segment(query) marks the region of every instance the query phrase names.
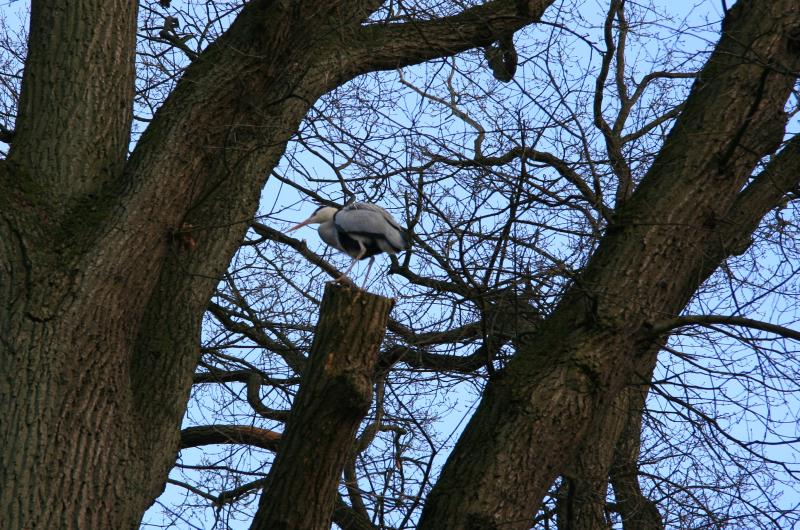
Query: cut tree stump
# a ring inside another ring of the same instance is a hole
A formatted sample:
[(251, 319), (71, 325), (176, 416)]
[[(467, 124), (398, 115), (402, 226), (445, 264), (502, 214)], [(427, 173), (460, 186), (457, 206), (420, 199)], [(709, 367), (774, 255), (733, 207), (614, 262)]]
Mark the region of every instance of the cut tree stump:
[(308, 363), (290, 414), (251, 529), (256, 530), (329, 530), (338, 486), (346, 458), (352, 447), (358, 427), (369, 410), (373, 392), (375, 366), (394, 300), (371, 294), (349, 285), (329, 282), (325, 289)]

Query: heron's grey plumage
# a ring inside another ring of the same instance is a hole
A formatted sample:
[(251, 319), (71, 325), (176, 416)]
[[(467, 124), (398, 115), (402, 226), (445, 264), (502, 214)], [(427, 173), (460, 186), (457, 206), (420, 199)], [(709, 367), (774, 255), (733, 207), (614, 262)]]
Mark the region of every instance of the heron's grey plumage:
[(348, 236), (366, 243), (370, 240), (374, 241), (383, 252), (394, 254), (408, 248), (408, 239), (405, 231), (386, 210), (377, 205), (369, 203), (355, 203), (339, 210), (334, 217), (334, 223), (340, 232), (345, 232)]
[(351, 256), (353, 260), (341, 277), (345, 277), (353, 267), (356, 261), (369, 258), (370, 262), (363, 282), (365, 286), (375, 255), (385, 252), (393, 255), (411, 247), (407, 233), (385, 209), (370, 203), (355, 203), (339, 209), (331, 207), (320, 207), (306, 220), (290, 229), (294, 230), (308, 224), (319, 223), (318, 233), (326, 244)]
[(345, 253), (347, 251), (340, 245), (338, 232), (333, 220), (319, 224), (318, 232), (321, 238), (327, 245)]

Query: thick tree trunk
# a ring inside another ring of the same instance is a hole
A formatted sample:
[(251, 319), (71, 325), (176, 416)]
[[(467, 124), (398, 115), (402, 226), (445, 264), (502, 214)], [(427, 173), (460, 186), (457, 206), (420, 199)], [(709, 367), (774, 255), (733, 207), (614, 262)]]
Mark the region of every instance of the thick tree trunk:
[[(14, 143), (0, 170), (0, 334), (0, 519), (7, 529), (52, 528), (133, 528), (146, 504), (136, 486), (145, 478), (139, 464), (143, 456), (133, 434), (138, 427), (127, 382), (126, 354), (131, 353), (135, 331), (127, 317), (137, 309), (137, 300), (120, 300), (120, 281), (107, 275), (103, 266), (89, 268), (79, 253), (94, 243), (84, 230), (93, 230), (101, 205), (88, 206), (104, 189), (120, 182), (127, 148), (133, 98), (136, 3), (125, 1), (81, 0), (66, 10), (63, 2), (40, 0), (32, 4), (29, 50), (24, 76)], [(133, 263), (119, 263), (115, 274), (126, 277)], [(84, 227), (72, 224), (78, 211), (86, 216)]]
[[(699, 286), (726, 256), (719, 237), (737, 235), (724, 220), (737, 217), (739, 193), (761, 157), (779, 147), (786, 121), (783, 111), (799, 65), (795, 36), (800, 25), (800, 10), (794, 1), (773, 2), (740, 1), (730, 10), (718, 47), (697, 80), (683, 112), (655, 163), (634, 194), (619, 212), (582, 275), (551, 317), (542, 323), (539, 334), (527, 344), (522, 344), (505, 372), (491, 381), (477, 410), (452, 453), (422, 513), (419, 529), (502, 528), (527, 528), (550, 485), (580, 445), (592, 422), (627, 384), (636, 384), (637, 365), (653, 362), (635, 357), (660, 339), (648, 331), (653, 322), (679, 313)], [(750, 218), (735, 229), (752, 229)]]
[[(200, 320), (208, 299), (257, 206), (266, 168), (276, 163), (288, 138), (313, 102), (328, 86), (324, 77), (299, 68), (287, 75), (289, 61), (301, 60), (314, 50), (296, 46), (288, 29), (304, 11), (272, 13), (281, 31), (264, 34), (264, 19), (270, 16), (262, 7), (247, 8), (232, 29), (189, 70), (126, 162), (132, 98), (136, 3), (87, 1), (55, 5), (34, 1), (31, 29), (31, 56), (26, 66), (17, 135), (8, 159), (0, 167), (0, 260), (1, 326), (0, 385), (0, 515), (4, 528), (134, 528), (148, 505), (160, 493), (178, 447), (180, 424), (197, 358)], [(307, 81), (305, 97), (266, 108), (256, 123), (243, 117), (253, 114), (251, 100), (242, 100), (240, 84), (250, 80), (253, 100), (264, 94), (280, 99)], [(187, 222), (199, 228), (195, 249), (182, 247), (175, 232)], [(219, 157), (219, 148), (234, 133), (245, 155)], [(252, 134), (261, 119), (274, 120), (266, 134)], [(213, 219), (217, 229), (201, 228), (207, 219)], [(262, 46), (274, 56), (266, 62)]]
[(326, 287), (320, 310), (320, 315), (310, 353), (310, 361), (303, 376), (276, 458), (271, 468), (252, 528), (256, 530), (326, 530), (330, 527), (337, 491), (345, 461), (355, 442), (355, 434), (371, 403), (376, 362), (394, 301), (349, 286), (329, 283)]

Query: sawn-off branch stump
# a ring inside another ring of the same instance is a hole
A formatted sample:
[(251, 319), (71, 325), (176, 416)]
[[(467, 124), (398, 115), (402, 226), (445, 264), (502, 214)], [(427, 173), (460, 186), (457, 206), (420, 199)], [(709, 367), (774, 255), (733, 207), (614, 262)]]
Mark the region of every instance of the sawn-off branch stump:
[(256, 517), (251, 528), (255, 530), (326, 530), (330, 528), (335, 496), (347, 454), (351, 450), (355, 434), (371, 403), (375, 365), (394, 300), (368, 293), (348, 285), (329, 283), (325, 289), (308, 365), (304, 374), (262, 496)]

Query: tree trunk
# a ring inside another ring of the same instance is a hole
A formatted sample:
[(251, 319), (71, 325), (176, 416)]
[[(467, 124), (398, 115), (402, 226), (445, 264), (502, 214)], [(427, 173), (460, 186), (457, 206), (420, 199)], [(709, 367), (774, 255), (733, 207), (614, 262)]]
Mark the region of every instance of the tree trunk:
[[(419, 526), (421, 530), (444, 528), (526, 529), (551, 484), (580, 445), (591, 424), (628, 384), (638, 384), (635, 374), (654, 360), (637, 358), (637, 352), (649, 351), (661, 339), (650, 332), (653, 322), (679, 313), (699, 286), (726, 256), (742, 230), (752, 230), (752, 219), (738, 219), (742, 200), (754, 197), (740, 192), (761, 157), (779, 147), (787, 118), (782, 109), (790, 94), (800, 59), (795, 39), (800, 17), (795, 1), (773, 2), (741, 1), (728, 11), (721, 40), (695, 84), (684, 109), (655, 162), (634, 194), (619, 211), (584, 271), (552, 315), (542, 323), (537, 337), (522, 345), (504, 373), (490, 382), (481, 402), (447, 462), (425, 505)], [(750, 213), (761, 211), (765, 204), (751, 204)], [(762, 174), (750, 187), (760, 187), (765, 178)], [(741, 222), (733, 228), (728, 219)]]
[[(33, 3), (28, 54), (22, 85), (14, 142), (8, 157), (0, 166), (0, 316), (0, 516), (3, 528), (134, 528), (146, 503), (138, 486), (144, 481), (141, 448), (133, 434), (138, 428), (126, 379), (128, 369), (125, 354), (131, 352), (136, 329), (127, 319), (143, 307), (139, 299), (120, 299), (122, 282), (136, 264), (118, 263), (113, 277), (97, 258), (89, 268), (80, 253), (92, 245), (96, 219), (105, 205), (86, 203), (119, 182), (128, 146), (134, 88), (134, 59), (136, 4), (128, 1), (82, 0), (65, 10), (63, 2), (42, 0)], [(77, 213), (85, 215), (83, 227), (73, 224)]]
[(607, 481), (603, 481), (602, 488), (599, 481), (585, 480), (572, 474), (563, 476), (555, 496), (556, 502), (556, 527), (560, 530), (609, 530), (610, 526), (606, 520), (604, 509), (605, 505), (605, 492)]
[[(639, 362), (631, 379), (631, 383), (620, 392), (612, 403), (592, 419), (590, 429), (572, 457), (565, 466), (563, 480), (557, 496), (557, 515), (560, 529), (577, 530), (603, 530), (609, 528), (608, 517), (608, 487), (618, 466), (624, 461), (625, 471), (634, 475), (625, 477), (623, 497), (629, 504), (620, 507), (619, 491), (615, 488), (617, 508), (623, 518), (640, 509), (648, 509), (647, 517), (631, 519), (627, 523), (630, 528), (652, 530), (652, 526), (635, 526), (641, 522), (661, 521), (658, 510), (642, 493), (638, 484), (639, 437), (641, 430), (642, 415), (649, 382), (652, 378), (658, 351), (662, 345), (658, 342), (648, 350), (635, 356)], [(628, 506), (628, 511), (621, 513)]]
[(345, 285), (329, 283), (326, 287), (320, 310), (320, 315), (310, 353), (310, 361), (303, 376), (278, 452), (269, 474), (252, 528), (256, 530), (325, 530), (330, 528), (338, 486), (345, 461), (355, 442), (355, 434), (371, 403), (376, 362), (394, 301)]

